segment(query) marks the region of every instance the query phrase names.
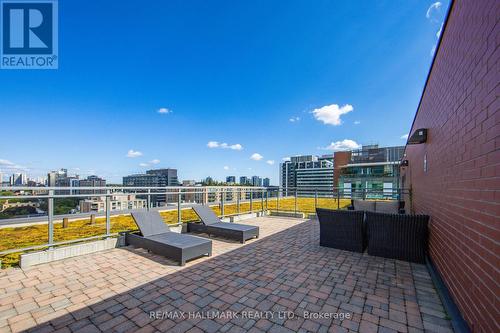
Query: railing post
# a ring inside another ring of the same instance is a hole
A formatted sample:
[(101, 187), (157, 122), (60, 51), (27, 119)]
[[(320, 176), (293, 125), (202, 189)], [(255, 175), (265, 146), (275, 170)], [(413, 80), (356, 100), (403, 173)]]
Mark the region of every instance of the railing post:
[(109, 190), (107, 191), (106, 192), (106, 236), (109, 236), (111, 233), (110, 211), (111, 209), (111, 194)]
[(236, 196), (237, 204), (237, 213), (240, 214), (240, 201), (241, 193), (242, 193), (241, 189), (237, 189), (237, 198)]
[(54, 193), (54, 190), (49, 190), (48, 207), (48, 241), (49, 249), (53, 249), (54, 237), (53, 239), (54, 231), (54, 201), (53, 197)]
[(294, 206), (294, 214), (296, 217), (297, 213), (297, 187), (295, 190)]
[(280, 191), (278, 187), (277, 194), (277, 202), (276, 211), (279, 211), (279, 199)]
[(147, 202), (147, 209), (148, 211), (151, 207), (151, 197), (150, 193), (151, 191), (152, 190), (148, 189)]
[(250, 190), (250, 211), (252, 214), (253, 210), (253, 190), (254, 189)]
[(177, 204), (178, 206), (177, 211), (178, 209), (178, 223), (180, 226), (182, 222), (181, 203), (181, 189), (179, 189), (178, 192)]
[(318, 191), (319, 190), (315, 189), (315, 211), (317, 207), (318, 195)]
[(224, 217), (225, 211), (224, 213), (224, 208), (225, 196), (224, 189), (221, 189), (221, 216)]
[(338, 187), (337, 190), (337, 209), (340, 209), (340, 192)]
[(264, 211), (264, 191), (262, 188), (261, 195), (261, 212), (263, 215)]
[(269, 191), (270, 190), (266, 189), (266, 193), (265, 202), (266, 209), (264, 210), (268, 211), (268, 205)]

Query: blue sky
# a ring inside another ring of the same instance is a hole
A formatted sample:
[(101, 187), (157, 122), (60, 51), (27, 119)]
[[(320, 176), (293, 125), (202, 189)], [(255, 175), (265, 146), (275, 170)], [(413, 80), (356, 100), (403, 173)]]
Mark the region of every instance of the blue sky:
[(2, 137), (0, 144), (0, 171), (6, 173), (24, 169), (32, 176), (41, 176), (51, 169), (65, 168), (82, 175), (97, 174), (119, 184), (122, 176), (155, 167), (178, 168), (180, 179), (200, 179), (209, 176), (222, 180), (227, 175), (257, 175), (271, 178), (273, 184), (278, 184), (278, 167), (283, 157), (301, 154), (322, 154), (363, 144), (403, 145), (418, 104), (448, 3), (422, 0), (392, 1), (192, 1), (142, 1), (59, 1), (59, 70), (0, 70), (0, 117)]

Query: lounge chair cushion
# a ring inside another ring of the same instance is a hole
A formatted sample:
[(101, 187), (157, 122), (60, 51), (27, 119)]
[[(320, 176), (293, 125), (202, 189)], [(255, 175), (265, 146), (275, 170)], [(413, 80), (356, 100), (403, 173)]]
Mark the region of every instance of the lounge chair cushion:
[(199, 237), (172, 232), (167, 233), (159, 234), (148, 237), (148, 239), (159, 242), (169, 244), (167, 245), (178, 247), (176, 248), (184, 249), (189, 248), (193, 246), (207, 243), (207, 240)]
[(219, 223), (221, 223), (221, 221), (214, 212), (209, 206), (201, 205), (195, 205), (192, 207), (195, 212), (200, 218), (202, 223), (206, 225), (211, 225)]
[(354, 210), (364, 211), (375, 212), (376, 208), (376, 206), (375, 201), (361, 200), (353, 200)]
[(212, 227), (221, 228), (233, 230), (244, 231), (252, 230), (257, 228), (259, 227), (254, 226), (241, 224), (233, 223), (219, 222), (221, 223), (211, 224), (210, 227)]
[(375, 205), (376, 212), (383, 213), (393, 214), (397, 214), (399, 210), (399, 201), (377, 201)]
[(153, 235), (162, 234), (167, 232), (171, 232), (169, 228), (164, 221), (160, 215), (157, 211), (142, 211), (138, 212), (134, 212), (131, 214), (137, 225), (141, 233), (144, 237), (148, 237)]

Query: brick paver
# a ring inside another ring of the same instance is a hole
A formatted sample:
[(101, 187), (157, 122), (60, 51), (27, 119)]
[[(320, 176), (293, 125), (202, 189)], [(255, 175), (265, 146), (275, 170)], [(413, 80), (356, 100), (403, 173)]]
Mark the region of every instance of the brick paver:
[(141, 331), (196, 332), (413, 332), (431, 331), (452, 332), (451, 327), (425, 266), (322, 247), (319, 246), (319, 227), (317, 221), (268, 217), (244, 221), (261, 228), (261, 238), (243, 244), (213, 238), (213, 257), (193, 260), (183, 268), (163, 257), (151, 254), (144, 250), (127, 247), (64, 260), (27, 269), (11, 269), (0, 271), (0, 332), (14, 332), (26, 330), (35, 332), (96, 332), (100, 331), (129, 332)]

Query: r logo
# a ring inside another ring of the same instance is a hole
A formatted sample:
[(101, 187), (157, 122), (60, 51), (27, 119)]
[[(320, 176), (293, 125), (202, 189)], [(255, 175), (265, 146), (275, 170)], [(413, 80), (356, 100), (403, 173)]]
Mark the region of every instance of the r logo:
[(2, 68), (57, 68), (57, 0), (42, 0), (38, 1), (20, 0), (0, 0), (1, 8), (1, 36), (2, 42), (1, 44)]

